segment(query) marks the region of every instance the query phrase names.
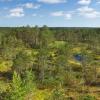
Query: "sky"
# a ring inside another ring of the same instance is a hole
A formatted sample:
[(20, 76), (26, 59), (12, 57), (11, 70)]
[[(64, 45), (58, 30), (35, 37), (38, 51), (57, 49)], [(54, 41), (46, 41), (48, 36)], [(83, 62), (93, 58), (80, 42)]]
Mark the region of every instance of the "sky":
[(36, 25), (41, 26), (46, 25), (50, 27), (100, 27), (100, 0), (0, 0), (0, 26), (2, 27), (13, 26), (11, 27), (20, 26), (24, 26), (29, 25), (34, 26)]

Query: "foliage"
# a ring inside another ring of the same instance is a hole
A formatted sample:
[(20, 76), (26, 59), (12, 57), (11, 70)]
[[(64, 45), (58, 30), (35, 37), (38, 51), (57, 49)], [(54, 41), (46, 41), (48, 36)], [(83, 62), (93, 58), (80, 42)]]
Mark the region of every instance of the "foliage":
[(26, 96), (30, 93), (34, 92), (35, 90), (35, 86), (33, 82), (33, 77), (31, 73), (32, 72), (28, 72), (27, 70), (25, 80), (22, 80), (20, 76), (21, 75), (18, 75), (15, 71), (13, 77), (13, 78), (9, 91), (7, 91), (7, 95), (5, 99), (8, 100), (24, 100)]
[(50, 99), (48, 100), (67, 100), (67, 97), (64, 93), (64, 91), (56, 87), (52, 92), (50, 96), (47, 98), (46, 99), (46, 100)]
[(29, 52), (23, 51), (19, 52), (16, 56), (16, 57), (13, 61), (13, 69), (17, 71), (17, 72), (21, 74), (22, 73), (24, 73), (22, 72), (28, 69), (32, 69), (33, 61), (33, 59), (31, 55), (29, 54), (27, 53)]
[(97, 100), (94, 96), (88, 95), (84, 95), (80, 97), (79, 100)]
[[(45, 24), (42, 28), (37, 26), (33, 27), (28, 26), (26, 27), (0, 28), (0, 100), (25, 100), (33, 98), (31, 99), (41, 100), (40, 98), (44, 99), (46, 95), (47, 99), (47, 100), (51, 99), (52, 100), (64, 100), (76, 98), (77, 98), (79, 94), (84, 96), (79, 97), (84, 100), (89, 100), (95, 98), (90, 96), (84, 95), (83, 94), (83, 93), (91, 91), (90, 94), (94, 91), (92, 90), (91, 89), (93, 85), (95, 87), (100, 86), (100, 33), (100, 29), (98, 28), (55, 28), (47, 27)], [(44, 92), (47, 88), (50, 92), (48, 93)], [(87, 91), (84, 87), (88, 87), (91, 88)], [(67, 91), (68, 97), (67, 99), (66, 95), (65, 90)], [(98, 95), (98, 91), (96, 88), (96, 95)], [(78, 94), (77, 96), (73, 94), (75, 93)], [(60, 86), (62, 88), (57, 88)]]

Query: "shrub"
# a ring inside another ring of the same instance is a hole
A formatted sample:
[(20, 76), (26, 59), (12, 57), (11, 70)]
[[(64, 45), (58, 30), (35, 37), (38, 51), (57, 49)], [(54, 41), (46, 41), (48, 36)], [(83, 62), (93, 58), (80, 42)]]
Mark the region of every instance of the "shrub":
[(84, 95), (80, 97), (79, 96), (79, 100), (98, 100), (93, 96), (88, 95)]
[(6, 94), (7, 95), (5, 99), (6, 100), (24, 100), (27, 96), (29, 93), (33, 93), (33, 89), (34, 90), (36, 89), (34, 87), (36, 86), (34, 86), (32, 73), (27, 71), (26, 74), (25, 78), (23, 79), (21, 79), (20, 75), (15, 72), (14, 71), (13, 78), (10, 89), (9, 88), (9, 92), (8, 90)]
[(65, 96), (64, 90), (59, 88), (55, 88), (52, 92), (50, 96), (44, 100), (68, 100), (66, 94)]

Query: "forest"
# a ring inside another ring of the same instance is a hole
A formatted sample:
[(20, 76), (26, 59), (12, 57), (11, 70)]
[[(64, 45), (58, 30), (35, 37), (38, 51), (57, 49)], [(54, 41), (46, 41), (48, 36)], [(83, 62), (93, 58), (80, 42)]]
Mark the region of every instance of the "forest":
[(0, 27), (0, 100), (100, 100), (100, 28), (81, 28), (54, 27), (48, 27), (45, 25), (42, 27), (35, 26), (33, 27), (28, 26), (22, 27)]

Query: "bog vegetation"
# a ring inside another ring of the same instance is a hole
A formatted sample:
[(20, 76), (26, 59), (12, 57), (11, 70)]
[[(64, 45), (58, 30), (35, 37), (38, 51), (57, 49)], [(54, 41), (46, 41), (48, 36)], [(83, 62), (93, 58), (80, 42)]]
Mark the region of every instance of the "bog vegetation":
[(46, 26), (44, 26), (40, 28), (38, 26), (32, 27), (26, 26), (28, 27), (4, 28), (0, 28), (0, 100), (100, 100), (100, 29), (98, 28), (50, 28)]

